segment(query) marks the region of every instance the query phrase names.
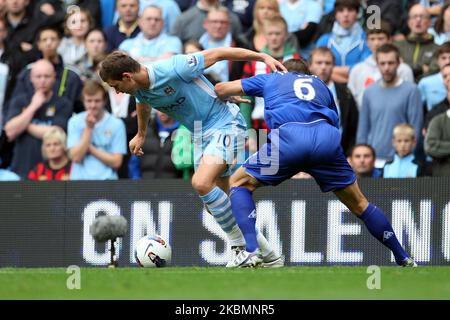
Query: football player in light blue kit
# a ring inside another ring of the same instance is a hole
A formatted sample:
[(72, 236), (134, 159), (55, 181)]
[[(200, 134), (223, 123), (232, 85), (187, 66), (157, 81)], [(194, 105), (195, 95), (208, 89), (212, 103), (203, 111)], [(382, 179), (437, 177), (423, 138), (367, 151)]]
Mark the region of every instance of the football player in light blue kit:
[(233, 174), (230, 180), (231, 189), (230, 194), (233, 213), (246, 241), (246, 250), (239, 253), (229, 267), (255, 267), (262, 263), (258, 247), (255, 228), (256, 216), (255, 204), (252, 197), (252, 192), (259, 187), (266, 185), (277, 185), (301, 171), (312, 175), (323, 192), (333, 191), (339, 199), (353, 213), (364, 222), (369, 231), (374, 237), (391, 250), (398, 265), (410, 267), (416, 266), (414, 260), (407, 254), (398, 241), (390, 223), (380, 209), (369, 203), (358, 187), (355, 174), (347, 161), (340, 143), (339, 118), (333, 96), (325, 83), (315, 76), (311, 76), (305, 61), (297, 59), (290, 59), (283, 64), (290, 72), (279, 72), (255, 76), (250, 78), (217, 84), (215, 88), (216, 93), (223, 98), (230, 95), (245, 95), (263, 97), (265, 104), (265, 120), (271, 131), (268, 137), (268, 141)]
[[(118, 92), (123, 92), (135, 96), (137, 104), (138, 124), (138, 134), (130, 141), (129, 146), (132, 153), (139, 156), (143, 154), (142, 149), (150, 116), (151, 107), (165, 113), (181, 123), (194, 133), (194, 154), (196, 171), (192, 179), (192, 185), (213, 217), (227, 235), (234, 252), (238, 254), (245, 245), (245, 240), (232, 213), (231, 204), (227, 193), (229, 189), (229, 177), (236, 167), (236, 162), (245, 160), (243, 155), (246, 131), (246, 125), (237, 105), (217, 99), (213, 86), (203, 75), (203, 71), (216, 62), (222, 60), (252, 60), (263, 61), (273, 70), (285, 70), (282, 64), (268, 55), (238, 48), (215, 48), (189, 55), (177, 55), (165, 60), (155, 62), (146, 66), (141, 65), (124, 52), (116, 51), (107, 56), (100, 66), (99, 74), (104, 81)], [(264, 258), (263, 265), (267, 267), (278, 267), (284, 264), (282, 257), (273, 251), (262, 234), (258, 232), (258, 242)]]

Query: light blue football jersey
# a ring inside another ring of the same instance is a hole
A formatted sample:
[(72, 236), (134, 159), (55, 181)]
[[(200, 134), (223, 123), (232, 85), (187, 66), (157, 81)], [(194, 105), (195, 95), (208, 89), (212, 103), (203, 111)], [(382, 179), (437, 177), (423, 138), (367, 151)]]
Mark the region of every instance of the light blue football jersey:
[(192, 132), (194, 131), (194, 121), (201, 121), (203, 131), (213, 128), (220, 128), (234, 120), (239, 113), (239, 108), (236, 104), (221, 101), (215, 94), (213, 85), (202, 75), (205, 68), (203, 53), (196, 53), (188, 55), (176, 55), (166, 60), (158, 61), (146, 66), (149, 75), (150, 85), (150, 89), (141, 89), (137, 91), (135, 95), (137, 102), (146, 103), (152, 107), (172, 117), (184, 125)]

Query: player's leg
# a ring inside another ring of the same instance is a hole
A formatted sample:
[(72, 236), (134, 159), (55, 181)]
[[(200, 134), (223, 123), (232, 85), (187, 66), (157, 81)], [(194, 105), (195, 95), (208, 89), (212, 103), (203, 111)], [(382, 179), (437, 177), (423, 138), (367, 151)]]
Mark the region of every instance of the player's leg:
[[(263, 258), (263, 266), (266, 267), (276, 268), (284, 265), (284, 258), (279, 254), (274, 251), (265, 237), (259, 229), (255, 227), (256, 231), (256, 240), (262, 256)], [(225, 193), (229, 192), (230, 188), (230, 177), (220, 177), (216, 182), (217, 186), (219, 186)], [(232, 246), (232, 251), (236, 257), (241, 251), (245, 250), (245, 246)], [(227, 267), (234, 267), (231, 260), (227, 265)]]
[(256, 222), (256, 207), (253, 199), (252, 192), (261, 184), (255, 179), (247, 174), (244, 167), (240, 167), (232, 176), (230, 180), (230, 196), (233, 213), (239, 226), (243, 233), (246, 243), (246, 251), (253, 252), (258, 248), (257, 234), (255, 226)]
[(192, 185), (199, 195), (204, 204), (207, 206), (208, 210), (222, 229), (227, 235), (230, 242), (231, 246), (245, 246), (245, 241), (241, 232), (232, 213), (231, 204), (228, 196), (217, 184), (217, 180), (223, 173), (227, 169), (227, 165), (224, 160), (216, 156), (208, 155), (202, 156), (202, 158), (192, 179)]
[(404, 266), (415, 266), (415, 263), (402, 247), (398, 240), (390, 223), (382, 210), (370, 203), (362, 193), (356, 181), (354, 183), (342, 189), (336, 190), (334, 192), (341, 202), (349, 208), (349, 210), (362, 220), (371, 234), (379, 241), (393, 252), (397, 264)]

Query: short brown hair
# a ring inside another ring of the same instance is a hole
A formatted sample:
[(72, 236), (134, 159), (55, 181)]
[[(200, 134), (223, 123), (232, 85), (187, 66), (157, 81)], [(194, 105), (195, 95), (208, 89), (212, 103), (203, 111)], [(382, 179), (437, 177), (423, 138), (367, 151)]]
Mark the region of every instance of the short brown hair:
[(389, 53), (394, 52), (396, 55), (397, 61), (400, 61), (400, 54), (399, 50), (395, 45), (391, 44), (385, 44), (383, 45), (377, 49), (376, 54), (376, 59), (380, 53)]
[(283, 25), (284, 28), (287, 33), (288, 31), (288, 26), (286, 21), (281, 15), (277, 14), (272, 17), (264, 20), (263, 22), (263, 26), (271, 26), (275, 24)]
[(331, 49), (325, 46), (321, 46), (314, 49), (311, 53), (309, 58), (309, 62), (311, 65), (314, 55), (319, 54), (323, 54), (321, 55), (327, 54), (331, 55), (333, 63), (334, 65), (335, 63), (335, 58), (333, 53)]
[(352, 9), (358, 12), (360, 8), (360, 0), (336, 0), (334, 7), (334, 12), (336, 12), (342, 10), (346, 8), (352, 10)]
[(100, 64), (99, 74), (101, 78), (105, 82), (109, 80), (122, 80), (123, 76), (123, 73), (127, 72), (134, 73), (138, 72), (142, 66), (139, 63), (124, 52), (120, 51), (114, 51), (105, 58)]
[(361, 143), (359, 144), (357, 144), (352, 147), (349, 152), (348, 155), (350, 158), (354, 156), (353, 155), (356, 149), (360, 147), (364, 147), (369, 149), (370, 150), (372, 154), (374, 159), (376, 158), (376, 153), (375, 149), (369, 144)]
[(383, 33), (388, 36), (389, 39), (392, 35), (392, 29), (390, 23), (384, 20), (381, 20), (380, 24), (380, 28), (371, 28), (367, 27), (366, 30), (366, 35), (367, 37), (372, 34), (379, 34)]
[(304, 59), (300, 58), (301, 59), (290, 59), (284, 62), (283, 64), (289, 72), (296, 72), (310, 75), (311, 74), (307, 63)]
[(450, 53), (450, 41), (447, 41), (438, 47), (438, 48), (435, 52), (435, 57), (437, 58), (441, 55), (446, 53)]
[(103, 95), (104, 99), (106, 99), (107, 95), (107, 91), (106, 90), (101, 83), (95, 80), (86, 80), (83, 87), (82, 92), (82, 96), (91, 96), (96, 95), (100, 91)]

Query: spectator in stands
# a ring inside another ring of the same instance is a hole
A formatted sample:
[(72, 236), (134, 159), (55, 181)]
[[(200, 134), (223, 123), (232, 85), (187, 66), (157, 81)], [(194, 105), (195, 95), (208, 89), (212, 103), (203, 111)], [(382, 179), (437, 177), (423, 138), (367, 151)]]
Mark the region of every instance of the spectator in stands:
[[(195, 5), (194, 5), (180, 15), (176, 20), (171, 30), (171, 34), (177, 36), (183, 42), (192, 39), (198, 40), (204, 34), (205, 30), (203, 24), (203, 22), (206, 17), (207, 12), (212, 8), (220, 5), (220, 0), (198, 0)], [(242, 27), (238, 17), (234, 13), (230, 12), (231, 30), (233, 35), (240, 35), (242, 32)]]
[(357, 18), (360, 6), (359, 0), (337, 0), (335, 4), (335, 21), (331, 32), (323, 35), (319, 38), (316, 44), (316, 47), (325, 46), (331, 49), (335, 57), (335, 66), (332, 77), (333, 81), (340, 83), (347, 83), (350, 69), (352, 67), (366, 58), (371, 54), (370, 50), (366, 43), (366, 36), (364, 31), (361, 26), (357, 23)]
[(176, 20), (181, 13), (181, 11), (177, 3), (173, 0), (139, 0), (139, 15), (142, 15), (144, 9), (149, 6), (152, 5), (160, 7), (162, 11), (162, 17), (164, 22), (163, 31), (169, 35), (170, 31)]
[(76, 61), (75, 65), (77, 72), (83, 82), (88, 79), (97, 79), (99, 78), (95, 70), (96, 64), (101, 58), (103, 58), (106, 52), (106, 36), (101, 29), (91, 29), (86, 36), (85, 45), (86, 49), (86, 53), (80, 60)]
[[(204, 22), (205, 33), (200, 37), (199, 42), (204, 49), (207, 49), (221, 47), (246, 47), (247, 44), (245, 39), (240, 36), (235, 37), (231, 34), (230, 27), (230, 20), (229, 11), (226, 7), (220, 6), (215, 8), (210, 9)], [(221, 82), (229, 81), (231, 76), (232, 80), (234, 80), (242, 74), (242, 70), (235, 70), (233, 73), (232, 69), (236, 64), (230, 61), (225, 60), (217, 62), (209, 68), (205, 70), (205, 74), (215, 74), (215, 77)], [(243, 63), (239, 63), (236, 69), (242, 68)]]
[(122, 42), (127, 39), (136, 37), (140, 32), (138, 23), (139, 13), (139, 0), (117, 0), (117, 11), (119, 15), (119, 18), (117, 23), (104, 29), (107, 39), (107, 52), (111, 52), (119, 47)]
[(417, 138), (419, 136), (423, 120), (423, 109), (420, 98), (420, 93), (416, 85), (411, 82), (404, 81), (399, 77), (397, 72), (400, 62), (400, 57), (398, 49), (393, 44), (386, 44), (377, 49), (376, 58), (378, 66), (383, 78), (366, 89), (363, 98), (362, 109), (359, 116), (359, 120), (357, 136), (357, 143), (363, 143), (370, 144), (376, 151), (378, 161), (375, 167), (379, 168), (383, 166), (385, 161), (393, 157), (394, 153), (391, 143), (391, 134), (395, 126), (400, 123), (410, 123), (415, 129)]
[(309, 59), (309, 55), (313, 48), (311, 41), (323, 14), (323, 9), (319, 2), (307, 0), (288, 0), (280, 4), (280, 10), (281, 14), (288, 24), (288, 32), (296, 34), (302, 55), (305, 59)]
[(427, 31), (431, 25), (431, 21), (430, 16), (425, 7), (418, 4), (411, 7), (408, 13), (408, 26), (410, 30), (410, 33), (405, 40), (395, 42), (395, 45), (399, 48), (403, 61), (409, 65), (413, 70), (416, 82), (423, 74), (430, 72), (430, 67), (434, 51), (437, 50), (437, 46), (434, 42), (434, 37), (430, 34)]
[(68, 156), (66, 145), (66, 134), (61, 128), (55, 127), (46, 132), (43, 136), (42, 143), (42, 158), (45, 160), (40, 162), (28, 173), (28, 180), (37, 180), (41, 181), (56, 180), (69, 180), (71, 166), (71, 162)]
[[(281, 62), (286, 60), (295, 58), (296, 59), (300, 58), (300, 55), (295, 47), (292, 47), (287, 41), (288, 34), (286, 21), (280, 15), (276, 15), (271, 18), (268, 18), (263, 21), (263, 27), (266, 45), (261, 50), (261, 52), (267, 53)], [(241, 103), (240, 107), (243, 114), (247, 121), (248, 128), (261, 129), (268, 129), (264, 120), (264, 99), (261, 97), (245, 97), (253, 102), (249, 103)], [(251, 61), (246, 63), (244, 67), (243, 78), (248, 78), (260, 74), (270, 73), (271, 71), (269, 67), (262, 62), (256, 61)], [(252, 124), (250, 126), (250, 112), (251, 114)]]
[(422, 101), (426, 106), (429, 112), (433, 107), (444, 99), (447, 95), (447, 89), (444, 84), (444, 78), (443, 80), (442, 70), (444, 66), (450, 63), (450, 42), (446, 42), (438, 48), (435, 54), (440, 71), (440, 72), (423, 78), (419, 81), (418, 85), (421, 95)]
[(418, 2), (426, 8), (428, 13), (431, 15), (429, 16), (438, 16), (442, 11), (442, 10), (445, 0), (419, 0), (421, 1), (416, 1)]
[(20, 180), (20, 176), (8, 169), (6, 169), (2, 168), (3, 163), (2, 162), (2, 158), (0, 158), (0, 181), (18, 181)]
[(238, 1), (234, 0), (224, 0), (220, 3), (229, 9), (229, 11), (237, 15), (241, 23), (244, 34), (252, 25), (253, 21), (253, 13), (254, 7), (256, 0), (242, 0)]
[[(368, 21), (372, 17), (376, 17), (373, 10), (367, 10), (372, 6), (377, 6), (371, 8), (379, 8), (380, 12), (381, 19), (389, 24), (391, 28), (391, 35), (397, 36), (399, 33), (401, 38), (404, 38), (403, 34), (401, 34), (406, 25), (406, 17), (404, 3), (406, 1), (392, 0), (368, 0), (364, 1), (360, 1), (363, 7), (364, 17), (364, 21)], [(373, 22), (375, 20), (370, 20)]]
[(392, 144), (395, 150), (394, 158), (386, 163), (383, 169), (383, 178), (414, 178), (423, 175), (423, 165), (414, 157), (413, 151), (416, 145), (416, 137), (415, 128), (408, 124), (403, 123), (395, 126), (393, 131)]
[(139, 25), (141, 32), (134, 38), (125, 40), (119, 47), (119, 49), (127, 52), (134, 58), (141, 63), (146, 63), (167, 58), (175, 54), (178, 54), (182, 52), (182, 43), (177, 37), (169, 35), (163, 32), (163, 27), (164, 23), (162, 17), (162, 11), (159, 7), (151, 5), (145, 8), (139, 19)]
[(177, 170), (171, 159), (172, 149), (172, 143), (175, 133), (179, 126), (178, 122), (161, 112), (157, 111), (151, 126), (147, 132), (146, 140), (143, 146), (144, 155), (140, 157), (141, 179), (168, 178), (182, 178), (182, 171)]
[(48, 6), (41, 5), (38, 10), (32, 12), (27, 10), (30, 0), (5, 0), (6, 11), (6, 19), (8, 27), (8, 35), (6, 39), (7, 47), (5, 54), (7, 56), (6, 61), (10, 68), (10, 77), (5, 100), (9, 100), (15, 84), (16, 77), (21, 70), (29, 63), (36, 60), (35, 56), (31, 52), (37, 31), (44, 26), (54, 26), (60, 24), (63, 20), (63, 16), (56, 13), (52, 16), (48, 11)]
[(67, 14), (65, 21), (65, 33), (66, 35), (62, 40), (58, 48), (58, 54), (62, 55), (63, 62), (67, 65), (74, 66), (86, 53), (85, 38), (90, 29), (95, 25), (93, 19), (88, 10), (82, 9), (79, 11), (74, 11)]
[(426, 154), (433, 158), (433, 163), (431, 168), (432, 176), (450, 176), (450, 110), (446, 112), (442, 113), (433, 118), (430, 123), (426, 133), (424, 147)]
[(254, 7), (253, 12), (253, 25), (245, 34), (250, 50), (258, 51), (262, 50), (267, 44), (267, 43), (263, 28), (263, 24), (265, 20), (281, 14), (279, 10), (279, 5), (277, 0), (257, 0)]
[[(44, 27), (39, 32), (37, 36), (37, 45), (39, 52), (37, 53), (37, 57), (50, 61), (53, 65), (56, 72), (56, 80), (54, 84), (54, 90), (58, 96), (65, 96), (73, 105), (73, 109), (76, 113), (82, 111), (82, 104), (79, 98), (82, 86), (82, 82), (77, 74), (64, 64), (62, 58), (58, 55), (57, 50), (59, 44), (61, 40), (61, 35), (57, 30), (51, 27)], [(33, 65), (31, 64), (23, 69), (17, 78), (17, 82), (13, 92), (13, 97), (27, 92), (30, 96), (33, 92), (33, 87), (30, 78), (30, 67)]]
[(183, 53), (186, 54), (190, 54), (204, 50), (203, 46), (196, 40), (189, 40), (185, 42), (183, 46)]
[(450, 40), (450, 2), (448, 2), (443, 6), (442, 10), (437, 19), (434, 27), (427, 30), (434, 37), (434, 41), (437, 45), (441, 45), (446, 42)]
[(85, 105), (86, 111), (78, 114), (70, 118), (68, 125), (68, 141), (69, 155), (73, 162), (70, 180), (111, 180), (118, 179), (117, 170), (122, 165), (123, 155), (127, 153), (126, 138), (126, 130), (123, 122), (105, 110), (107, 95), (106, 91), (100, 83), (89, 79), (85, 83), (82, 91), (83, 101)]
[(34, 63), (31, 70), (31, 80), (34, 90), (33, 95), (23, 94), (14, 97), (11, 101), (6, 118), (5, 131), (7, 136), (10, 141), (16, 141), (11, 165), (11, 169), (23, 178), (25, 178), (32, 167), (41, 160), (41, 150), (42, 138), (45, 133), (56, 126), (61, 128), (66, 129), (68, 120), (72, 113), (72, 104), (65, 98), (57, 95), (53, 88), (56, 76), (53, 65), (49, 61), (41, 59)]
[(349, 155), (347, 159), (350, 165), (351, 165), (357, 176), (359, 178), (367, 177), (378, 178), (382, 177), (382, 170), (375, 168), (375, 164), (376, 154), (375, 149), (371, 146), (367, 144), (357, 144), (350, 149)]
[[(372, 54), (363, 61), (357, 64), (351, 69), (349, 77), (348, 86), (356, 100), (359, 111), (361, 108), (363, 95), (368, 86), (381, 79), (381, 74), (375, 59), (375, 53), (380, 46), (391, 42), (391, 31), (389, 24), (381, 20), (380, 28), (371, 28), (366, 31), (367, 38), (366, 42), (372, 53)], [(401, 62), (397, 71), (399, 77), (405, 81), (409, 81), (414, 82), (414, 76), (411, 68), (405, 63)]]
[(443, 67), (441, 71), (443, 78), (444, 83), (446, 90), (446, 96), (440, 103), (433, 107), (430, 111), (426, 113), (425, 119), (423, 127), (424, 127), (423, 136), (425, 136), (426, 131), (432, 119), (438, 115), (447, 112), (450, 108), (450, 64), (447, 64), (447, 65)]
[(334, 57), (332, 51), (326, 47), (318, 47), (312, 51), (309, 62), (310, 66), (309, 66), (311, 73), (317, 76), (326, 83), (333, 95), (340, 118), (341, 144), (346, 155), (355, 143), (356, 133), (358, 125), (358, 110), (354, 99), (350, 91), (345, 84), (338, 84), (331, 80), (332, 71), (334, 66)]

